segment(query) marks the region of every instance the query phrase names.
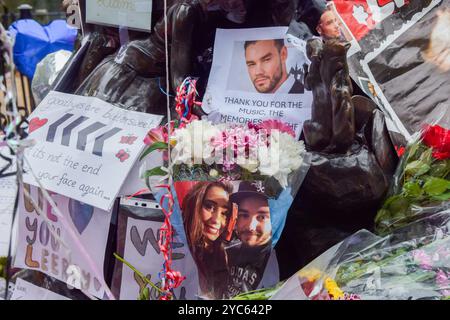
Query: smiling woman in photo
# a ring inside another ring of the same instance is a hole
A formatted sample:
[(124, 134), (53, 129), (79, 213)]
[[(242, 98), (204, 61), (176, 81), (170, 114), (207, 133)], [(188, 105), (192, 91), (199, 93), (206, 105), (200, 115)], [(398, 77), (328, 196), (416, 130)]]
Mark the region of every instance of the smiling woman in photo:
[(193, 187), (183, 200), (182, 210), (183, 214), (184, 226), (186, 231), (188, 243), (193, 257), (198, 267), (201, 295), (206, 298), (221, 298), (224, 288), (227, 275), (227, 265), (223, 242), (227, 235), (228, 226), (230, 222), (232, 214), (232, 208), (228, 199), (234, 190), (230, 184), (219, 182), (200, 182)]

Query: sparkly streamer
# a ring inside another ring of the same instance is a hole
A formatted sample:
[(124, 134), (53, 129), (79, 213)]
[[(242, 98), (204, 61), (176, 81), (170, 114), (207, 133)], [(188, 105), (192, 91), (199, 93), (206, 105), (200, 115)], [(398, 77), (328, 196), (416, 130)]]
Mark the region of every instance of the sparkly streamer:
[(12, 167), (13, 163), (13, 159), (0, 154), (0, 158), (7, 162), (6, 166), (0, 169), (0, 179), (3, 178), (14, 176), (16, 175), (16, 172), (8, 172), (8, 170)]
[(181, 122), (190, 122), (191, 120), (193, 108), (196, 106), (201, 106), (201, 102), (197, 101), (198, 91), (197, 93), (196, 86), (197, 80), (196, 80), (188, 76), (178, 88), (175, 100), (176, 102), (176, 111), (180, 118)]
[[(169, 185), (161, 185), (156, 188), (163, 188), (168, 190), (168, 192), (160, 198), (160, 205), (165, 216), (165, 219), (163, 225), (160, 230), (159, 246), (165, 261), (163, 267), (163, 271), (159, 274), (162, 281), (162, 288), (166, 293), (160, 297), (160, 300), (171, 300), (173, 296), (172, 293), (173, 289), (178, 288), (186, 278), (178, 271), (172, 270), (172, 252), (173, 230), (170, 219), (173, 212), (174, 199)], [(163, 206), (166, 199), (167, 201), (167, 209)]]

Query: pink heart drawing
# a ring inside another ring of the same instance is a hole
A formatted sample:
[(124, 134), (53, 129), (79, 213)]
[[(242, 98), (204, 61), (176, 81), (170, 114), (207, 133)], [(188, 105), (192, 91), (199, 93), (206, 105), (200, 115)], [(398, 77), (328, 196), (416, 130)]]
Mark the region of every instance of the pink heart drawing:
[(133, 145), (138, 138), (139, 137), (135, 136), (129, 135), (131, 136), (125, 136), (121, 137), (121, 139), (120, 143), (122, 144), (126, 144)]
[(30, 134), (36, 130), (42, 127), (46, 124), (47, 124), (48, 120), (49, 119), (41, 119), (37, 117), (35, 117), (29, 121), (29, 134)]
[(122, 162), (122, 163), (126, 161), (126, 160), (130, 158), (130, 154), (126, 151), (122, 149), (116, 154), (116, 157), (121, 160), (119, 161)]

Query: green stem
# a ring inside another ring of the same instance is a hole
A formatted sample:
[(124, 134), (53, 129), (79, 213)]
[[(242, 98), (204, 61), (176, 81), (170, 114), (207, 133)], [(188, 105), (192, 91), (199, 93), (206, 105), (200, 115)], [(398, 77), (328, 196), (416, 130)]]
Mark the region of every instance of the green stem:
[(114, 257), (124, 264), (126, 265), (140, 277), (141, 277), (143, 281), (144, 281), (156, 290), (163, 294), (165, 294), (166, 293), (159, 288), (146, 277), (129, 263), (126, 261), (121, 257), (118, 254), (114, 253)]

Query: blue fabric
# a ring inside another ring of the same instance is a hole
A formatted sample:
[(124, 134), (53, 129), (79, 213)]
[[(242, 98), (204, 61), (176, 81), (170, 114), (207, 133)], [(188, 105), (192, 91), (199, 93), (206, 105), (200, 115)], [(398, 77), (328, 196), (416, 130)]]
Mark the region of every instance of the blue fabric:
[(9, 30), (11, 34), (15, 38), (14, 49), (14, 61), (17, 68), (21, 73), (32, 79), (38, 63), (49, 54), (61, 50), (73, 51), (75, 42), (77, 35), (77, 30), (67, 24), (65, 20), (56, 20), (45, 26), (43, 26), (36, 21), (31, 19), (23, 19), (15, 22), (10, 26)]
[(280, 238), (285, 225), (288, 212), (292, 204), (294, 199), (291, 194), (291, 187), (283, 190), (278, 199), (269, 199), (269, 205), (271, 217), (272, 227), (272, 247), (276, 247), (275, 246)]
[[(177, 192), (172, 192), (174, 200), (173, 211), (171, 218), (171, 222), (172, 226), (176, 232), (176, 235), (180, 241), (187, 245), (187, 240), (185, 232), (184, 227), (181, 211), (176, 193)], [(168, 192), (167, 189), (160, 189), (154, 196), (158, 203), (160, 202), (162, 197)], [(168, 206), (168, 198), (163, 203), (163, 208), (167, 210)], [(175, 189), (172, 187), (173, 191)]]

